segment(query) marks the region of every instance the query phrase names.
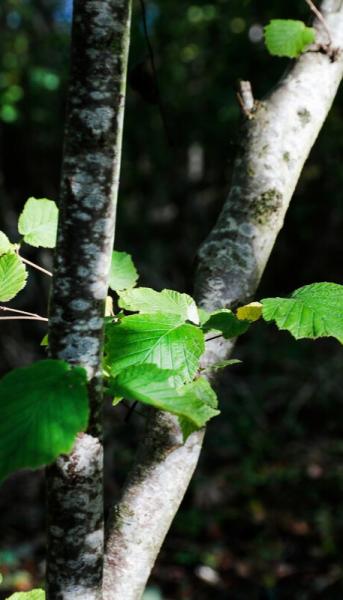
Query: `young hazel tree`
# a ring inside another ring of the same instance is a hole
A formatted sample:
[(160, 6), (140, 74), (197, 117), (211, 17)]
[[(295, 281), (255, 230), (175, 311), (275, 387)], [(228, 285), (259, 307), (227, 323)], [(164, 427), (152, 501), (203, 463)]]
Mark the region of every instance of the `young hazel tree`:
[[(126, 76), (132, 0), (75, 0), (72, 33), (71, 70), (59, 209), (51, 200), (29, 198), (17, 223), (21, 241), (15, 245), (0, 231), (0, 301), (9, 302), (26, 284), (26, 260), (21, 254), (23, 244), (53, 248), (57, 239), (49, 312), (49, 331), (44, 343), (48, 346), (49, 358), (7, 374), (0, 382), (0, 478), (4, 478), (17, 469), (47, 466), (48, 502), (48, 532), (46, 597), (50, 600), (140, 600), (149, 574), (195, 469), (201, 449), (205, 424), (220, 413), (213, 386), (219, 370), (237, 361), (228, 359), (236, 340), (260, 318), (290, 332), (296, 339), (332, 336), (343, 344), (343, 286), (333, 283), (315, 283), (296, 290), (289, 297), (253, 300), (304, 164), (329, 111), (343, 74), (343, 1), (324, 0), (319, 11), (308, 1), (316, 16), (312, 28), (299, 21), (273, 20), (265, 30), (266, 44), (271, 54), (296, 59), (273, 92), (261, 102), (254, 99), (248, 82), (242, 82), (239, 97), (244, 117), (240, 151), (236, 160), (230, 193), (214, 228), (200, 250), (194, 297), (167, 289), (160, 292), (136, 286), (138, 275), (129, 255), (113, 251), (116, 202), (118, 192)], [(117, 405), (123, 398), (149, 405), (146, 431), (120, 499), (104, 528), (103, 500), (102, 401), (106, 394)], [(113, 315), (107, 287), (115, 292), (119, 311)], [(42, 600), (45, 592), (37, 590), (22, 596)], [(24, 311), (15, 317), (48, 320)], [(3, 311), (19, 312), (6, 306)]]

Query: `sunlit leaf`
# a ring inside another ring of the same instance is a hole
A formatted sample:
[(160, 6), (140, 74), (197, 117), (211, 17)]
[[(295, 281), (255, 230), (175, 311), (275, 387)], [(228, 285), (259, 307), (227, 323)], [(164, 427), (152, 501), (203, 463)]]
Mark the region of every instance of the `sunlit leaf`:
[(248, 304), (238, 308), (236, 312), (236, 315), (239, 320), (243, 320), (251, 322), (254, 322), (260, 319), (262, 315), (262, 304), (258, 302), (252, 302)]
[(315, 41), (315, 30), (305, 25), (302, 21), (293, 20), (274, 19), (265, 28), (265, 40), (268, 51), (273, 55), (283, 57), (295, 58), (305, 51), (307, 47)]
[(149, 288), (140, 287), (119, 293), (120, 298), (118, 303), (121, 308), (135, 312), (150, 313), (161, 312), (178, 315), (184, 320), (188, 320), (199, 325), (199, 316), (196, 304), (192, 298), (186, 294), (177, 292), (173, 290), (165, 289), (159, 292)]
[(42, 360), (27, 367), (16, 369), (3, 377), (0, 381), (0, 480), (20, 468), (36, 468), (51, 463), (58, 455), (71, 451), (77, 433), (85, 430), (88, 420), (87, 374), (83, 368), (71, 368), (66, 362), (55, 360)]
[(288, 331), (297, 339), (306, 338), (334, 337), (343, 344), (343, 286), (335, 283), (315, 283), (301, 288), (292, 293), (289, 298), (269, 298), (261, 300), (263, 307), (263, 318), (267, 321), (275, 321), (279, 329)]
[(0, 301), (7, 302), (13, 298), (25, 287), (27, 278), (27, 272), (25, 267), (21, 260), (15, 253), (10, 252), (1, 256), (0, 257)]
[(17, 592), (13, 594), (5, 600), (45, 600), (46, 596), (44, 590), (39, 589), (35, 589), (27, 592)]
[(112, 290), (117, 292), (129, 289), (135, 286), (138, 279), (138, 274), (136, 268), (130, 255), (124, 252), (113, 251), (112, 255), (109, 282), (109, 286)]
[(0, 232), (0, 256), (9, 252), (13, 246), (6, 235), (1, 231)]
[(56, 240), (58, 217), (58, 209), (55, 202), (44, 198), (38, 199), (31, 197), (27, 201), (19, 218), (18, 225), (19, 233), (24, 236), (24, 241), (32, 246), (37, 247), (54, 248), (56, 244)]
[(111, 390), (115, 396), (122, 396), (131, 400), (136, 400), (187, 419), (197, 429), (201, 427), (211, 418), (220, 413), (216, 408), (217, 404), (215, 394), (206, 380), (200, 379), (190, 384), (177, 388), (173, 387), (172, 382), (174, 373), (170, 370), (159, 369), (155, 364), (141, 364), (124, 370), (111, 382)]
[(106, 327), (105, 354), (105, 370), (113, 375), (117, 374), (128, 366), (144, 363), (153, 363), (162, 369), (171, 369), (179, 374), (174, 377), (174, 381), (180, 384), (186, 381), (191, 381), (197, 371), (200, 357), (204, 350), (204, 337), (202, 331), (195, 326), (184, 322), (182, 318), (176, 315), (170, 314), (155, 313), (131, 315), (123, 318), (117, 323), (107, 322)]

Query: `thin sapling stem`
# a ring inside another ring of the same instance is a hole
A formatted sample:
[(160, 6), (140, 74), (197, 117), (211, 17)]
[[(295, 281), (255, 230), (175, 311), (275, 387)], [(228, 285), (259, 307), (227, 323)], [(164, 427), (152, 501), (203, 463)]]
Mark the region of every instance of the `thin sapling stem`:
[[(21, 315), (28, 316), (35, 319), (40, 320), (48, 321), (48, 319), (37, 314), (25, 311), (12, 308), (8, 307), (0, 306), (0, 311), (16, 313)], [(19, 318), (17, 317), (11, 317), (14, 318)]]

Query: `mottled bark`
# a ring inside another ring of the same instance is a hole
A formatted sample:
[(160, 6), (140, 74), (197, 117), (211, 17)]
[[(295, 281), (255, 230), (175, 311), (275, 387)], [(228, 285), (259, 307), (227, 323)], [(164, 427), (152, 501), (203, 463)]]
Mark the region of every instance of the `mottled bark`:
[(84, 367), (88, 373), (91, 415), (88, 432), (79, 436), (71, 455), (61, 457), (47, 471), (48, 499), (48, 533), (47, 596), (49, 600), (100, 600), (103, 564), (103, 507), (102, 392), (101, 363), (103, 347), (103, 318), (113, 240), (119, 177), (131, 6), (131, 0), (75, 0), (72, 31), (71, 66), (64, 153), (61, 183), (60, 214), (53, 283), (50, 306), (49, 335), (50, 356)]
[[(254, 294), (283, 221), (287, 209), (304, 164), (330, 109), (343, 73), (343, 54), (339, 54), (333, 63), (327, 55), (317, 52), (308, 52), (295, 62), (272, 94), (258, 105), (253, 118), (245, 123), (242, 134), (241, 151), (236, 161), (231, 189), (217, 223), (199, 253), (199, 265), (196, 281), (196, 295), (198, 303), (210, 311), (223, 306), (232, 306), (250, 299)], [(183, 446), (174, 417), (156, 412), (148, 428), (135, 464), (126, 484), (122, 498), (111, 516), (107, 544), (107, 566), (116, 571), (116, 577), (110, 580), (107, 573), (105, 580), (112, 584), (112, 596), (108, 593), (104, 600), (120, 597), (126, 600), (139, 600), (142, 596), (148, 575), (173, 517), (187, 488), (197, 463), (201, 448), (204, 431), (194, 433)], [(325, 0), (321, 6), (332, 36), (334, 47), (343, 48), (343, 0)], [(209, 364), (230, 354), (233, 344), (215, 340), (208, 343), (203, 362)], [(323, 41), (328, 42), (321, 23), (316, 21), (315, 26)]]

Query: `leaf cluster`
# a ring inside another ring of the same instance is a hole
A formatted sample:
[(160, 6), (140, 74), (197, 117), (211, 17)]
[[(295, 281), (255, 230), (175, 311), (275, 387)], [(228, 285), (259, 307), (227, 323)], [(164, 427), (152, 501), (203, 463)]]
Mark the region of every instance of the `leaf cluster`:
[[(202, 370), (200, 362), (207, 343), (218, 337), (229, 339), (242, 335), (253, 323), (261, 318), (267, 322), (275, 322), (280, 330), (288, 330), (296, 339), (332, 336), (343, 344), (343, 286), (333, 283), (317, 283), (300, 288), (285, 298), (268, 298), (239, 307), (235, 313), (225, 306), (209, 314), (198, 306), (190, 295), (166, 289), (159, 292), (145, 287), (136, 287), (138, 274), (131, 257), (124, 252), (113, 251), (108, 287), (116, 294), (115, 299), (109, 296), (104, 320), (105, 338), (103, 369), (105, 393), (112, 397), (114, 406), (124, 399), (171, 413), (178, 419), (184, 439), (219, 414), (217, 397), (208, 380), (208, 371), (221, 369), (240, 361), (234, 360), (222, 361)], [(8, 373), (0, 381), (0, 480), (20, 468), (37, 468), (52, 462), (61, 454), (70, 453), (77, 436), (87, 429), (89, 414), (86, 371), (79, 367), (72, 367), (64, 361), (47, 359)], [(55, 243), (58, 213), (55, 203), (49, 200), (29, 198), (19, 219), (19, 232), (24, 236), (23, 240), (36, 246), (53, 247)], [(1, 231), (0, 239), (0, 299), (7, 302), (26, 284), (27, 272), (16, 247)], [(114, 304), (118, 308), (116, 315), (113, 311)], [(49, 344), (45, 335), (44, 346)]]

